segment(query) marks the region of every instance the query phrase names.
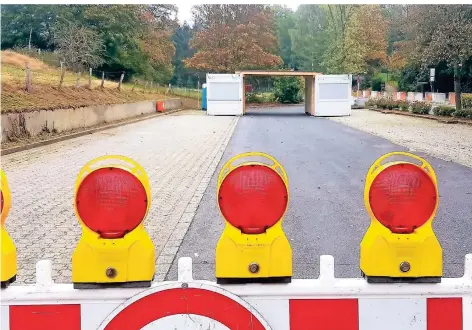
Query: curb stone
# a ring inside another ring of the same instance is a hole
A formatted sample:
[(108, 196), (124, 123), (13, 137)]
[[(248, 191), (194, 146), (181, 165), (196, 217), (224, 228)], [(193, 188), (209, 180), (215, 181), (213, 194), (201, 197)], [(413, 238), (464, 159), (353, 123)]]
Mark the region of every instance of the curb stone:
[(154, 113), (150, 115), (141, 116), (125, 121), (100, 127), (95, 128), (81, 131), (74, 133), (65, 135), (55, 138), (45, 140), (5, 149), (2, 148), (1, 155), (6, 155), (39, 147), (44, 146), (63, 141), (98, 132), (105, 130), (114, 128), (146, 120), (165, 115), (169, 115), (187, 109), (179, 109), (161, 113)]

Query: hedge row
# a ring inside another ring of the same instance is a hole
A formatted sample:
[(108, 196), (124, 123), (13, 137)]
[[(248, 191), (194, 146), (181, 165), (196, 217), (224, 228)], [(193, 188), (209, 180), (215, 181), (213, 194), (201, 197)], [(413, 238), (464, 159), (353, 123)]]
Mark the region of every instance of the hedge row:
[[(366, 102), (366, 107), (375, 107), (380, 109), (384, 109), (406, 111), (416, 114), (429, 114), (431, 110), (431, 105), (425, 102), (415, 102), (399, 101), (388, 99), (372, 99)], [(460, 110), (456, 110), (454, 107), (446, 106), (438, 106), (433, 109), (433, 113), (438, 116), (451, 116), (472, 119), (472, 97), (467, 96), (462, 98), (463, 105), (464, 109)]]

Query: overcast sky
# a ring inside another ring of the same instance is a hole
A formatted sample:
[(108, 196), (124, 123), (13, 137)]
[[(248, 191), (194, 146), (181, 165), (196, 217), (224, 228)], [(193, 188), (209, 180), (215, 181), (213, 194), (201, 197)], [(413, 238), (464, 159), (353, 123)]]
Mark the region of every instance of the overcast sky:
[[(177, 5), (177, 6), (179, 10), (178, 17), (181, 24), (185, 21), (191, 21), (192, 18), (191, 13), (191, 9), (193, 5), (198, 4), (200, 4), (198, 2), (186, 3), (182, 2), (178, 4)], [(286, 5), (294, 10), (296, 10), (299, 4), (295, 4), (291, 3), (293, 4), (288, 4)]]

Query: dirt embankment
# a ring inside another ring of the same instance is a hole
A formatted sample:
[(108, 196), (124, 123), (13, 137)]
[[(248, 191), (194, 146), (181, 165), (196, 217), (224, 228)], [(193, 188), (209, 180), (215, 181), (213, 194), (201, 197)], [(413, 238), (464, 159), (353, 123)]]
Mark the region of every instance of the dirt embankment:
[[(60, 69), (49, 65), (35, 58), (9, 51), (1, 51), (2, 71), (1, 112), (19, 112), (65, 108), (73, 108), (97, 105), (131, 103), (146, 100), (165, 100), (167, 96), (157, 93), (155, 87), (152, 92), (148, 87), (145, 91), (143, 86), (135, 86), (134, 91), (132, 85), (123, 84), (119, 91), (117, 82), (105, 80), (103, 89), (101, 86), (101, 80), (93, 77), (89, 87), (88, 75), (81, 76), (75, 73), (67, 71), (64, 76), (62, 87), (59, 87), (61, 73)], [(31, 70), (31, 90), (26, 92), (26, 62)], [(79, 88), (75, 86), (79, 77)]]

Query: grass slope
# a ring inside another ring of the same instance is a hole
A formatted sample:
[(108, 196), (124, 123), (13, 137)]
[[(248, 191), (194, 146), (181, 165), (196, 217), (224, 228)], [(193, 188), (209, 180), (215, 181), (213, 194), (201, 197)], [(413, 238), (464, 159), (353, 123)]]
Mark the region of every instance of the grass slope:
[[(79, 76), (71, 72), (66, 72), (63, 83), (63, 87), (59, 89), (60, 70), (50, 66), (38, 59), (10, 51), (1, 51), (1, 58), (2, 65), (1, 72), (1, 84), (2, 88), (1, 99), (1, 112), (23, 112), (47, 109), (72, 108), (96, 105), (127, 103), (149, 100), (160, 100), (177, 96), (197, 99), (201, 94), (197, 91), (174, 89), (173, 95), (164, 95), (165, 88), (153, 88), (152, 92), (148, 89), (144, 92), (144, 86), (138, 84), (132, 92), (132, 84), (123, 84), (121, 92), (117, 88), (117, 82), (105, 80), (104, 88), (100, 88), (101, 80), (93, 77), (90, 90), (88, 86), (88, 76)], [(29, 62), (32, 73), (32, 89), (30, 93), (25, 90), (26, 63)], [(77, 77), (79, 77), (79, 88), (75, 88)]]

